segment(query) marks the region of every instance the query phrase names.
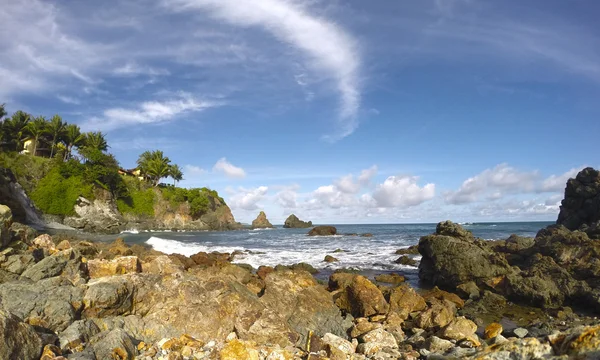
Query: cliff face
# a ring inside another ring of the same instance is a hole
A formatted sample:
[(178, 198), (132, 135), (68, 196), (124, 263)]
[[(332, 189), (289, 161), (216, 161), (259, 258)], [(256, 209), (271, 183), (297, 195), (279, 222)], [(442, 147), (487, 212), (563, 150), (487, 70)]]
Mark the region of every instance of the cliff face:
[(126, 214), (124, 215), (125, 223), (124, 227), (129, 229), (148, 230), (168, 229), (187, 230), (234, 230), (240, 227), (233, 216), (229, 207), (216, 197), (209, 197), (209, 203), (208, 211), (197, 218), (193, 216), (189, 202), (183, 202), (175, 205), (165, 199), (162, 195), (159, 189), (154, 189), (155, 193), (154, 202), (154, 217)]
[(27, 223), (39, 227), (43, 226), (44, 222), (41, 217), (41, 212), (37, 210), (31, 200), (27, 196), (13, 174), (9, 169), (0, 168), (0, 203), (4, 204), (9, 207), (12, 212), (12, 216), (14, 220), (23, 223)]

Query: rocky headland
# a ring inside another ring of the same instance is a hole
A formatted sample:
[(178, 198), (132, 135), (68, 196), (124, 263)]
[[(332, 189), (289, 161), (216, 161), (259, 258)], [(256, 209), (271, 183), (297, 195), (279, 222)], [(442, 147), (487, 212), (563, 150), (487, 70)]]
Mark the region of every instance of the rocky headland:
[(308, 222), (300, 220), (295, 214), (291, 214), (285, 221), (283, 227), (286, 228), (308, 228), (313, 226), (312, 221), (308, 221)]
[[(140, 245), (130, 246), (120, 239), (112, 243), (97, 243), (43, 234), (13, 221), (10, 210), (0, 206), (0, 235), (5, 245), (0, 252), (0, 337), (0, 358), (9, 359), (423, 359), (598, 359), (600, 355), (600, 323), (595, 316), (599, 313), (600, 259), (597, 208), (589, 207), (600, 193), (600, 175), (594, 169), (586, 169), (573, 181), (569, 181), (561, 213), (577, 214), (577, 221), (563, 223), (574, 216), (560, 215), (558, 224), (544, 228), (533, 239), (514, 236), (501, 241), (482, 241), (452, 221), (439, 223), (434, 234), (422, 237), (417, 248), (422, 257), (419, 267), (422, 288), (412, 288), (401, 274), (384, 274), (373, 280), (354, 272), (336, 271), (322, 284), (301, 266), (252, 267), (231, 263), (237, 254), (201, 252), (191, 256), (167, 255)], [(401, 250), (398, 255), (414, 254), (414, 248)]]

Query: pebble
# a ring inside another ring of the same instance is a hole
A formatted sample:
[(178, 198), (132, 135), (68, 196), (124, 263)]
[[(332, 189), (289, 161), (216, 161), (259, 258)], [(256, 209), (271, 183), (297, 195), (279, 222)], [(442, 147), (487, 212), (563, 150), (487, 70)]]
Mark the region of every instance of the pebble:
[(524, 338), (528, 334), (528, 330), (523, 328), (517, 328), (513, 330), (513, 332), (516, 336), (520, 338)]

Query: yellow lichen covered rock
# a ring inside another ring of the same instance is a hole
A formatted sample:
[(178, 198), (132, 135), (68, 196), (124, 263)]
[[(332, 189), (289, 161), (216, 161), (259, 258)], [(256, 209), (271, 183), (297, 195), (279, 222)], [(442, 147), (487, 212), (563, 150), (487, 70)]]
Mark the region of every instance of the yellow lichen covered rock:
[(138, 257), (134, 256), (124, 256), (109, 260), (97, 259), (89, 260), (87, 264), (89, 275), (92, 279), (109, 276), (141, 272), (142, 268)]

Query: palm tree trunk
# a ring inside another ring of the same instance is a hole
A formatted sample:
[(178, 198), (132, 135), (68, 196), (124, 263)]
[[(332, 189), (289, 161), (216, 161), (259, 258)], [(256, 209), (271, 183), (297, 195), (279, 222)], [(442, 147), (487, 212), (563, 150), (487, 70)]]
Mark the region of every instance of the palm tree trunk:
[(51, 153), (50, 158), (53, 158), (54, 152), (55, 142), (53, 139), (51, 147)]
[(32, 155), (35, 156), (36, 156), (37, 149), (38, 137), (34, 137), (33, 139), (34, 143), (33, 146), (33, 150)]

